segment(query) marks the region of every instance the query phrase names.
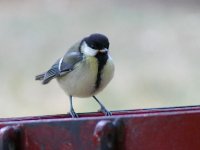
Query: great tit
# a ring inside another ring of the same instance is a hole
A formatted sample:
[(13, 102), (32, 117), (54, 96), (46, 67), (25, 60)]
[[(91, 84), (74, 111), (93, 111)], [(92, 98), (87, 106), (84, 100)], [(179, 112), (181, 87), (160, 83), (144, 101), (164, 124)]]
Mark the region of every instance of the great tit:
[(108, 116), (112, 115), (110, 111), (108, 111), (102, 103), (97, 99), (95, 95), (104, 89), (113, 77), (114, 73), (114, 65), (112, 59), (109, 54), (109, 40), (104, 34), (94, 33), (84, 38), (80, 41), (75, 44), (66, 52), (64, 56), (56, 61), (49, 70), (35, 77), (36, 80), (41, 80), (43, 85), (49, 83), (52, 79), (56, 78), (58, 82), (61, 87), (69, 97), (70, 103), (70, 113), (73, 118), (78, 116), (74, 110), (72, 102), (72, 97), (93, 97), (97, 101), (100, 106), (100, 111), (104, 113), (107, 117)]

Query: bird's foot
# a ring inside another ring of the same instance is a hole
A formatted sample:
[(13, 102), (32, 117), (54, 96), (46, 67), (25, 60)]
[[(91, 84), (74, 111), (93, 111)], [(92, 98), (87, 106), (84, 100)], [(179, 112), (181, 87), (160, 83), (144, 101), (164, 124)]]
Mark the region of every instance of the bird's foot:
[(105, 114), (105, 116), (112, 116), (112, 113), (106, 109), (106, 108), (102, 106), (99, 111)]
[(78, 114), (73, 110), (75, 109), (71, 109), (70, 112), (69, 112), (73, 119), (74, 118), (78, 118), (79, 117)]

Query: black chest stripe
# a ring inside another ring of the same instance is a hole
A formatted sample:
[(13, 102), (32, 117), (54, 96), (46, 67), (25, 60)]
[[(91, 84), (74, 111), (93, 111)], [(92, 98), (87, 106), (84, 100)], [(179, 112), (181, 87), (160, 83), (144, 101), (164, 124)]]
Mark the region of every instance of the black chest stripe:
[(104, 67), (107, 62), (108, 58), (108, 57), (107, 53), (98, 53), (95, 57), (97, 58), (98, 62), (98, 68), (97, 77), (95, 85), (95, 89), (98, 89), (100, 85), (101, 81), (101, 74)]

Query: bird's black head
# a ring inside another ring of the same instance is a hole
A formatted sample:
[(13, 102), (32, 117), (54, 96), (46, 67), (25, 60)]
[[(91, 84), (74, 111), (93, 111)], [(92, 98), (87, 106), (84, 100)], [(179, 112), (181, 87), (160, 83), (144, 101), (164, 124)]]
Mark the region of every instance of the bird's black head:
[(109, 42), (108, 38), (104, 35), (97, 33), (93, 34), (91, 34), (91, 35), (85, 38), (84, 39), (84, 40), (90, 48), (97, 50), (101, 50), (107, 48), (105, 49), (109, 49)]

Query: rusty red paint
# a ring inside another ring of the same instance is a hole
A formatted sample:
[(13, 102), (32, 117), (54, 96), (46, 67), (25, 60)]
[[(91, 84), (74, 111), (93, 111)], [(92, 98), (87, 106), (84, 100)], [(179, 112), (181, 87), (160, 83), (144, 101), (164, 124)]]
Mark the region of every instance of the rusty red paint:
[(124, 149), (123, 142), (124, 137), (122, 133), (124, 133), (124, 125), (122, 119), (118, 118), (113, 121), (109, 120), (102, 120), (97, 123), (95, 128), (93, 136), (94, 138), (94, 142), (96, 146), (96, 149), (101, 150), (120, 150)]
[(116, 132), (114, 124), (113, 125), (112, 121), (108, 120), (102, 120), (100, 121), (99, 121), (96, 125), (93, 136), (94, 142), (98, 150), (116, 150), (115, 145), (116, 144), (115, 141), (115, 130)]
[(22, 127), (18, 125), (14, 125), (12, 126), (6, 126), (0, 129), (0, 150), (14, 150), (18, 149), (17, 150), (21, 149), (21, 147), (22, 143), (21, 143)]
[(93, 134), (94, 138), (94, 142), (96, 143), (99, 143), (101, 139), (101, 137), (105, 134), (106, 134), (112, 130), (112, 122), (109, 120), (103, 120), (98, 122), (94, 131), (94, 136)]
[(38, 150), (42, 149), (49, 150), (94, 150), (98, 148), (93, 139), (101, 133), (97, 133), (94, 137), (95, 128), (99, 121), (105, 120), (114, 124), (114, 119), (121, 118), (125, 128), (120, 132), (124, 133), (123, 138), (119, 141), (123, 143), (123, 150), (171, 150), (200, 150), (200, 106), (196, 106), (194, 107), (184, 107), (174, 108), (156, 109), (125, 111), (120, 111), (112, 112), (113, 116), (109, 117), (105, 117), (100, 113), (79, 114), (80, 118), (74, 119), (69, 118), (69, 115), (59, 115), (51, 116), (33, 117), (0, 119), (0, 128), (11, 126), (20, 125), (22, 129), (21, 136), (21, 150)]

